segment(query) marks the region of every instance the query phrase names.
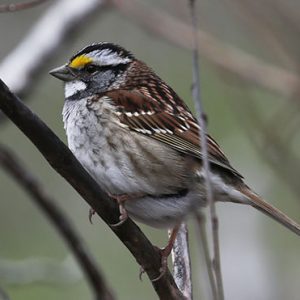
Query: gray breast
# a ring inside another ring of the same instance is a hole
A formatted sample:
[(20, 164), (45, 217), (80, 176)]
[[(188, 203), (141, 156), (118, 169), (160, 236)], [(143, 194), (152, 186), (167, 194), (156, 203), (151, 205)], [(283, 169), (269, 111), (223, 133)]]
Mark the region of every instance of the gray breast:
[[(70, 149), (81, 163), (105, 191), (114, 194), (144, 194), (148, 196), (128, 202), (128, 210), (131, 215), (144, 222), (156, 226), (164, 226), (173, 223), (194, 208), (196, 197), (190, 189), (194, 179), (187, 159), (165, 145), (139, 133), (133, 132), (118, 123), (117, 117), (107, 103), (99, 101), (92, 103), (86, 99), (76, 101), (66, 101), (63, 110), (63, 119)], [(177, 197), (176, 194), (183, 189), (188, 189), (188, 193), (183, 197)], [(175, 197), (158, 197), (162, 195), (171, 195)]]

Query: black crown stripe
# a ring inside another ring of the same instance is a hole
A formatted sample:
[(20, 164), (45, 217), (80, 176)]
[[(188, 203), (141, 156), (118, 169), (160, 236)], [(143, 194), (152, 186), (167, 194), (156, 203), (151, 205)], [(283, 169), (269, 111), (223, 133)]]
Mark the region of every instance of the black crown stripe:
[(100, 43), (96, 43), (89, 45), (85, 47), (74, 55), (74, 56), (71, 57), (70, 61), (71, 61), (78, 56), (89, 53), (96, 50), (102, 51), (100, 50), (109, 50), (109, 51), (117, 53), (121, 58), (127, 58), (134, 59), (134, 57), (132, 53), (127, 50), (116, 44), (111, 43), (107, 42), (102, 42)]

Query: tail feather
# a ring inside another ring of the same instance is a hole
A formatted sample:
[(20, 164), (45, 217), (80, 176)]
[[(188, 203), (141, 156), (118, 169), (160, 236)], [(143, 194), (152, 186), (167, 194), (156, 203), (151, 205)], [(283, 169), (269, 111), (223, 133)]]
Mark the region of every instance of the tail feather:
[(240, 189), (240, 190), (249, 200), (251, 205), (262, 212), (275, 220), (287, 228), (295, 233), (300, 236), (300, 225), (276, 208), (262, 199), (247, 187), (246, 186)]

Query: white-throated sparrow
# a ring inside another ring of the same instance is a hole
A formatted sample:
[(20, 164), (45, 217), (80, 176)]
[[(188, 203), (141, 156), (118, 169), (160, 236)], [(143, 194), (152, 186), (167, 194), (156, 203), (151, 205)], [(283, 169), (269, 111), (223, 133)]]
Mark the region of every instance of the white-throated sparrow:
[[(120, 203), (121, 223), (126, 219), (127, 213), (142, 222), (157, 227), (176, 227), (184, 218), (195, 210), (206, 205), (205, 176), (201, 161), (202, 157), (199, 141), (199, 126), (189, 109), (171, 88), (163, 81), (144, 63), (136, 59), (130, 52), (115, 44), (102, 42), (88, 46), (72, 57), (68, 63), (49, 72), (65, 82), (65, 102), (63, 110), (63, 118), (70, 148), (77, 158), (105, 191)], [(295, 222), (256, 195), (244, 182), (242, 176), (232, 167), (216, 142), (209, 135), (207, 138), (212, 184), (216, 200), (248, 204), (264, 212), (300, 236), (300, 226)]]

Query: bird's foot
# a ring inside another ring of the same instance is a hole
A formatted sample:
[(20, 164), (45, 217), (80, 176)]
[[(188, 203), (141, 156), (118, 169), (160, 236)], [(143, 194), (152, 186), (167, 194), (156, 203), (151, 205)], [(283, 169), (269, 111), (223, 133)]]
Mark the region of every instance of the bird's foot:
[(159, 249), (161, 257), (161, 266), (159, 270), (160, 271), (160, 275), (157, 277), (151, 280), (153, 282), (157, 281), (162, 278), (165, 274), (167, 270), (168, 264), (167, 265), (169, 255), (170, 255), (176, 238), (178, 231), (180, 227), (180, 224), (179, 224), (175, 226), (172, 231), (167, 244), (165, 248)]
[(90, 207), (89, 214), (89, 220), (91, 224), (93, 224), (92, 219), (93, 215), (96, 213), (95, 209), (91, 208)]
[(119, 194), (115, 195), (110, 193), (107, 194), (113, 199), (116, 200), (119, 205), (119, 209), (120, 213), (119, 222), (115, 224), (112, 224), (109, 226), (113, 227), (117, 227), (121, 225), (128, 219), (128, 215), (127, 211), (125, 207), (125, 203), (126, 201), (134, 199), (143, 197), (145, 195), (141, 193), (125, 194)]

